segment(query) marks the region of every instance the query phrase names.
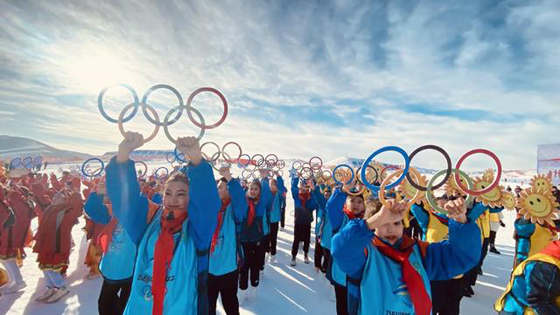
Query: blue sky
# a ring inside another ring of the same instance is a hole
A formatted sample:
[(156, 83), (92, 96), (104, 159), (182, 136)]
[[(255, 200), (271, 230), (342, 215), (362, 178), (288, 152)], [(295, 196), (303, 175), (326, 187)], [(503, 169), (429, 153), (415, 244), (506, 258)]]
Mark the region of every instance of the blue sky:
[[(317, 154), (327, 160), (342, 155), (365, 157), (380, 146), (397, 145), (410, 152), (418, 146), (430, 143), (439, 144), (449, 151), (454, 160), (470, 149), (487, 148), (499, 154), (506, 169), (534, 168), (537, 144), (558, 142), (560, 122), (560, 7), (557, 1), (345, 1), (83, 1), (4, 1), (0, 3), (0, 134), (30, 137), (61, 148), (96, 154), (114, 150), (121, 138), (118, 128), (101, 117), (97, 108), (97, 95), (104, 86), (118, 82), (131, 84), (141, 97), (150, 86), (161, 83), (170, 84), (180, 91), (184, 99), (198, 87), (211, 86), (220, 90), (230, 102), (230, 113), (223, 126), (207, 132), (206, 140), (239, 142), (247, 153), (274, 153), (286, 157), (308, 157)], [(178, 102), (167, 91), (153, 93), (150, 100), (162, 118)], [(206, 95), (194, 102), (209, 121), (216, 121), (220, 114), (219, 102)], [(107, 95), (107, 108), (114, 115), (131, 100), (122, 88)], [(126, 128), (149, 133), (152, 129), (140, 112)], [(442, 161), (437, 156), (426, 153), (417, 160), (422, 166), (438, 168)], [(195, 132), (184, 116), (171, 130), (176, 135)], [(171, 144), (161, 132), (146, 148), (170, 148)], [(483, 157), (472, 162), (473, 168), (493, 165)]]

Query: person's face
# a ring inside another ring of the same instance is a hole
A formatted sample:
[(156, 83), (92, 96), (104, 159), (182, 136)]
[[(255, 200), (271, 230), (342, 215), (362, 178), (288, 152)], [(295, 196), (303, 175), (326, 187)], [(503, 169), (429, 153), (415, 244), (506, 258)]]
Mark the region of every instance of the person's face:
[(230, 196), (229, 192), (227, 188), (227, 182), (222, 181), (220, 180), (218, 184), (218, 194), (219, 192), (220, 199), (224, 200), (230, 198)]
[(248, 195), (251, 198), (258, 198), (260, 194), (260, 189), (258, 185), (253, 183), (249, 186)]
[(377, 228), (375, 231), (376, 236), (384, 240), (393, 246), (403, 235), (404, 227), (402, 221), (397, 221), (399, 222), (387, 223)]
[(348, 196), (347, 200), (346, 201), (346, 205), (349, 210), (356, 215), (361, 216), (362, 216), (365, 210), (365, 206), (363, 198), (359, 196)]
[(310, 192), (309, 186), (307, 185), (302, 182), (301, 184), (300, 182), (298, 189), (300, 194), (306, 194)]
[(278, 190), (277, 182), (274, 180), (270, 182), (270, 189), (273, 194), (275, 194), (279, 191)]
[(327, 201), (329, 199), (332, 194), (332, 191), (328, 190), (324, 192), (324, 197)]
[(187, 211), (189, 202), (189, 189), (188, 185), (182, 182), (178, 181), (173, 181), (166, 184), (165, 189), (163, 202), (165, 207), (169, 210), (174, 211)]

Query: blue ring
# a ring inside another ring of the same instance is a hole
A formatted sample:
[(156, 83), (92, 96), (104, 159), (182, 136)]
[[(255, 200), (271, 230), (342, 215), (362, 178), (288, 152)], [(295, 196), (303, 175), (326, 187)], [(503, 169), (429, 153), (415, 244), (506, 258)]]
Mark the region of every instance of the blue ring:
[[(354, 171), (351, 166), (350, 166), (346, 164), (341, 164), (337, 166), (336, 166), (332, 173), (333, 173), (333, 175), (332, 177), (336, 184), (339, 185), (345, 185), (351, 183), (354, 179), (354, 175), (355, 177)], [(338, 181), (336, 178), (335, 173), (336, 175), (336, 170), (341, 167), (346, 167), (350, 169), (352, 176), (349, 182), (344, 184)]]
[[(387, 146), (377, 150), (373, 153), (363, 162), (361, 172), (361, 178), (366, 178), (367, 165), (369, 165), (373, 158), (381, 153), (389, 151), (394, 151), (401, 154), (405, 161), (405, 167), (401, 176), (393, 183), (385, 187), (385, 191), (393, 188), (400, 184), (406, 177), (409, 170), (410, 163), (410, 159), (407, 153), (402, 149), (398, 147), (394, 146)], [(366, 187), (372, 191), (377, 192), (379, 191), (380, 186), (376, 186), (372, 184), (365, 180), (363, 182)]]
[[(177, 159), (175, 153), (176, 152), (168, 152), (166, 155), (166, 160), (171, 164), (177, 161)], [(171, 154), (171, 159), (170, 157)]]
[[(97, 158), (94, 157), (94, 158), (87, 159), (82, 165), (81, 170), (83, 175), (87, 177), (94, 177), (99, 175), (103, 172), (105, 165), (104, 167), (104, 163), (101, 159)], [(96, 161), (100, 162), (101, 166), (98, 173), (92, 174), (87, 174), (85, 171), (85, 166), (91, 161)]]
[(165, 169), (166, 171), (166, 175), (162, 178), (166, 178), (169, 174), (169, 169), (168, 169), (164, 166), (157, 168), (154, 172), (154, 177), (157, 179), (159, 179), (159, 176), (157, 174), (159, 169)]
[[(10, 163), (10, 166), (15, 169), (22, 165), (22, 159), (19, 157), (15, 157), (17, 158), (12, 159)], [(14, 163), (14, 161), (18, 161), (18, 163)]]
[(103, 117), (110, 122), (114, 123), (118, 123), (118, 119), (114, 119), (109, 116), (105, 111), (103, 107), (103, 97), (106, 92), (110, 88), (114, 86), (120, 86), (124, 87), (130, 91), (133, 96), (134, 100), (134, 105), (133, 110), (127, 117), (123, 118), (122, 122), (124, 123), (130, 121), (134, 117), (137, 112), (140, 105), (138, 96), (136, 92), (130, 85), (124, 84), (118, 84), (116, 85), (109, 86), (102, 89), (98, 97), (98, 108)]
[[(35, 166), (39, 166), (41, 165), (43, 161), (43, 157), (41, 156), (36, 156), (33, 160), (33, 165)], [(39, 160), (40, 158), (40, 162), (36, 162), (38, 158)]]
[[(148, 120), (148, 121), (157, 126), (162, 127), (166, 122), (160, 122), (152, 119), (147, 110), (147, 100), (150, 94), (156, 90), (161, 89), (166, 89), (170, 91), (175, 94), (179, 101), (179, 107), (185, 106), (181, 95), (176, 89), (169, 85), (165, 84), (159, 84), (151, 87), (146, 91), (142, 98), (141, 107), (144, 115)], [(176, 116), (173, 120), (167, 122), (168, 126), (173, 124), (178, 121), (182, 114), (182, 110), (179, 110)]]
[[(33, 158), (30, 156), (26, 156), (28, 157), (25, 157), (22, 161), (23, 168), (30, 168), (33, 164)], [(30, 161), (27, 163), (25, 163), (26, 160)]]
[(185, 160), (180, 158), (180, 154), (183, 154), (183, 156), (185, 155), (181, 152), (178, 152), (178, 148), (176, 147), (175, 147), (174, 151), (177, 162), (178, 161), (182, 163), (189, 163), (189, 161)]

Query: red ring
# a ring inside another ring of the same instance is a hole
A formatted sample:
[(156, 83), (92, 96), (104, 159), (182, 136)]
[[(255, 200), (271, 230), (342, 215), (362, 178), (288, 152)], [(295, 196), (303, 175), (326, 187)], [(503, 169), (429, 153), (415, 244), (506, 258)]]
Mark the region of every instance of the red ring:
[[(493, 189), (499, 184), (499, 180), (501, 179), (502, 167), (501, 163), (497, 156), (492, 152), (488, 150), (484, 149), (474, 149), (464, 154), (458, 161), (455, 168), (457, 170), (455, 173), (455, 181), (460, 189), (467, 194), (471, 195), (476, 196), (482, 195), (489, 192)], [(459, 174), (458, 170), (461, 165), (468, 156), (478, 153), (485, 154), (491, 157), (495, 162), (498, 168), (496, 177), (491, 185), (485, 189), (478, 191), (470, 190), (461, 183)]]
[[(187, 113), (191, 121), (198, 127), (204, 129), (212, 129), (217, 127), (221, 125), (225, 120), (227, 116), (228, 112), (228, 104), (223, 94), (216, 89), (209, 87), (203, 87), (194, 91), (189, 97), (187, 101)], [(224, 112), (222, 116), (219, 121), (214, 124), (210, 125), (201, 124), (195, 120), (191, 112), (192, 108), (191, 105), (192, 101), (197, 94), (202, 92), (211, 92), (217, 95), (222, 101), (224, 108)]]

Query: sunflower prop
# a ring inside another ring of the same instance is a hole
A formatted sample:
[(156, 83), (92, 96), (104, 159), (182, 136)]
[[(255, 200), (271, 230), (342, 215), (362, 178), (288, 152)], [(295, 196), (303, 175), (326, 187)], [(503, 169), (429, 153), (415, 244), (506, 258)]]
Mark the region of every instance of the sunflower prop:
[(516, 201), (515, 194), (514, 196), (513, 192), (503, 192), (500, 199), (500, 202), (505, 209), (508, 210), (513, 210), (515, 209)]
[[(476, 199), (477, 202), (481, 202), (485, 206), (494, 208), (498, 207), (502, 205), (501, 199), (504, 192), (504, 187), (498, 184), (495, 188), (484, 194), (477, 196)], [(493, 171), (486, 171), (482, 177), (478, 177), (474, 179), (475, 190), (483, 190), (490, 186), (494, 180), (494, 176)]]
[(554, 226), (553, 220), (556, 219), (560, 205), (556, 201), (550, 190), (545, 190), (533, 187), (530, 187), (521, 192), (520, 196), (517, 201), (517, 207), (520, 209), (519, 214), (523, 216), (526, 220), (531, 220), (532, 223), (537, 223), (541, 224), (547, 223)]
[(552, 191), (552, 182), (551, 173), (550, 173), (546, 175), (540, 174), (538, 174), (531, 179), (530, 186), (538, 190)]
[[(450, 176), (445, 186), (445, 192), (447, 196), (461, 197), (466, 195), (458, 186), (455, 180), (455, 176)], [(460, 174), (460, 179), (461, 183), (466, 186), (467, 180), (461, 175)]]
[[(416, 204), (419, 204), (426, 200), (426, 193), (421, 191), (419, 197), (417, 197), (418, 189), (417, 189), (411, 185), (406, 177), (399, 185), (397, 188), (398, 192), (407, 200), (413, 200), (416, 196)], [(416, 182), (419, 186), (426, 187), (427, 185), (427, 180), (424, 175), (420, 175)], [(418, 174), (420, 172), (414, 172)], [(424, 202), (425, 204), (428, 202)], [(412, 169), (412, 167), (409, 168)]]

